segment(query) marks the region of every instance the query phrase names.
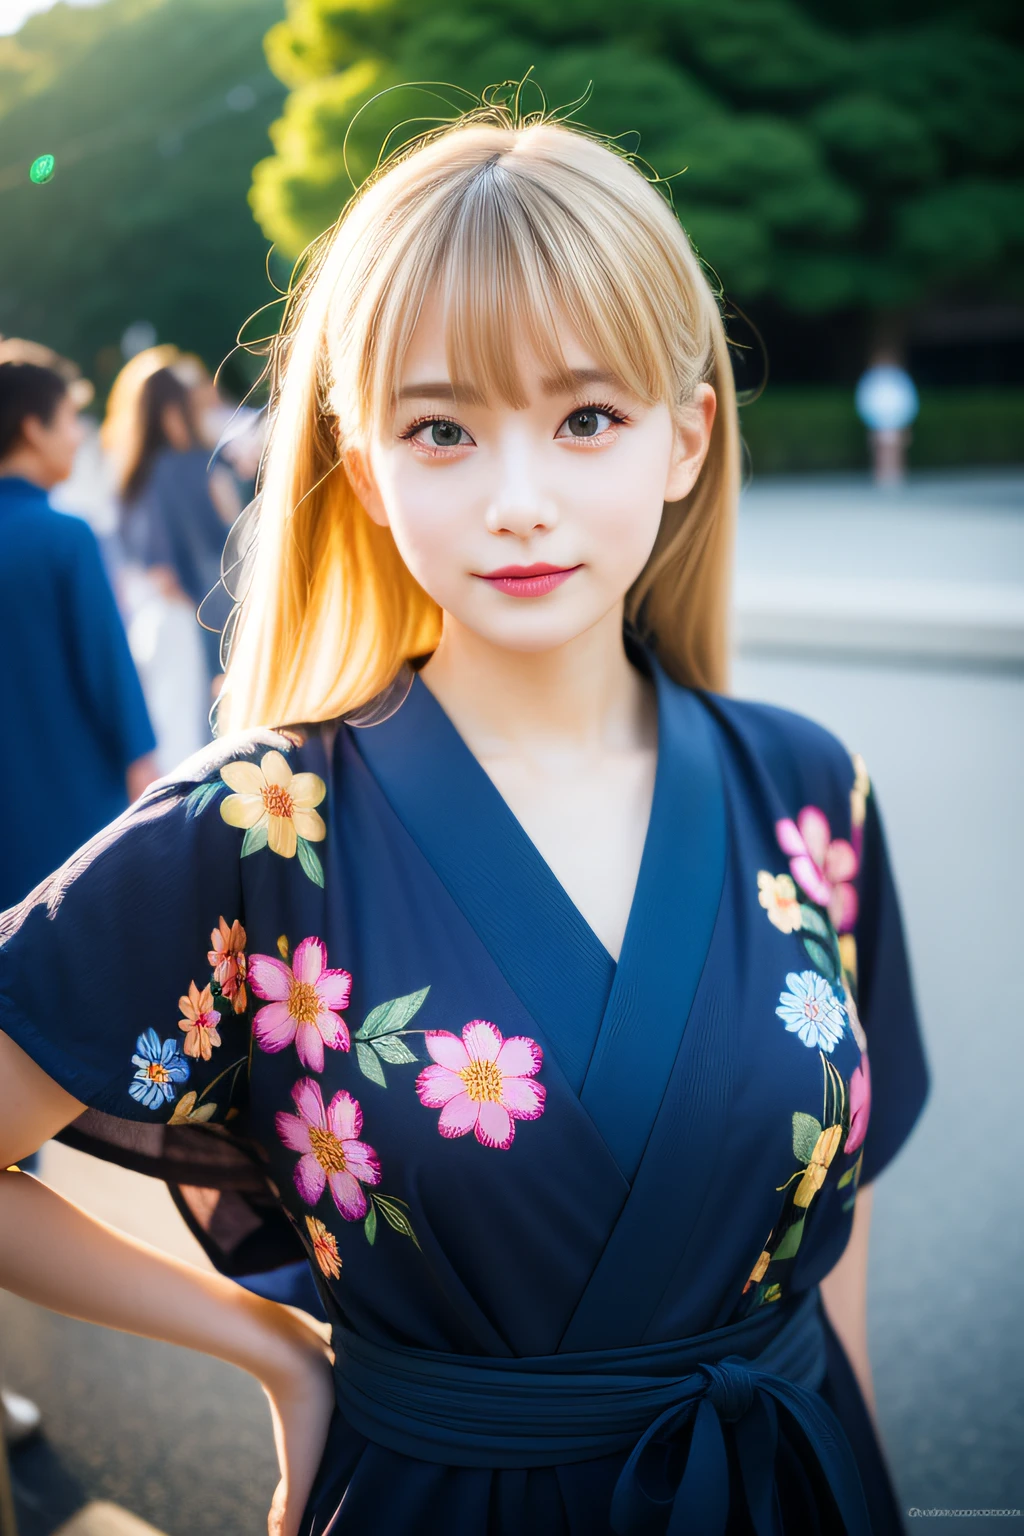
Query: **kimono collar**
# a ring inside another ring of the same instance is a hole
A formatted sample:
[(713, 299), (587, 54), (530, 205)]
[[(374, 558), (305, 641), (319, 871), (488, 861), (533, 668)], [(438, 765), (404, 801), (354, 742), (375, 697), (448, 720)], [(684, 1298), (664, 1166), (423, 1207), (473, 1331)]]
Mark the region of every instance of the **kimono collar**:
[(699, 695), (672, 682), (649, 651), (636, 658), (654, 678), (658, 709), (658, 761), (652, 809), (638, 878), (618, 966), (584, 919), (436, 699), (417, 675), (401, 708), (379, 724), (352, 731), (352, 740), (400, 820), (442, 881), (545, 1036), (565, 1077), (591, 1116), (627, 1179), (635, 1174), (675, 1060), (714, 927), (724, 877), (726, 838), (722, 778), (711, 719)]

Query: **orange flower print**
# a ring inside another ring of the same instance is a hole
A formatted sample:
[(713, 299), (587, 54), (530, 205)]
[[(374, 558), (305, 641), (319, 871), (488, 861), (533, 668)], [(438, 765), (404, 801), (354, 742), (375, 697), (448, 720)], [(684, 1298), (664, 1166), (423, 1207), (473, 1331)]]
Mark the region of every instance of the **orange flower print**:
[(229, 928), (223, 916), (219, 917), (218, 928), (211, 932), (211, 949), (208, 954), (208, 960), (213, 969), (213, 978), (221, 989), (221, 993), (232, 1005), (234, 1013), (239, 1014), (244, 1013), (247, 1003), (246, 979), (247, 971), (247, 961), (245, 953), (246, 933), (240, 922), (236, 919)]
[(209, 1061), (212, 1054), (212, 1048), (222, 1043), (217, 1027), (220, 1019), (220, 1013), (214, 1010), (210, 986), (204, 987), (201, 993), (193, 980), (189, 987), (189, 994), (179, 999), (179, 1007), (183, 1016), (179, 1021), (179, 1028), (187, 1032), (183, 1048), (186, 1056)]
[(329, 1278), (336, 1279), (340, 1276), (341, 1262), (338, 1252), (336, 1240), (321, 1220), (308, 1214), (305, 1219), (317, 1264), (323, 1274)]

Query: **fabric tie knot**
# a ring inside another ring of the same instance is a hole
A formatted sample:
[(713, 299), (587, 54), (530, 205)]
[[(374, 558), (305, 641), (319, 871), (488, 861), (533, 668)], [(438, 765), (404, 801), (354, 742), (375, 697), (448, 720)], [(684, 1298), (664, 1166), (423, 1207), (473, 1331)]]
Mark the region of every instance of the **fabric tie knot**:
[(746, 1363), (739, 1357), (724, 1357), (718, 1364), (707, 1364), (700, 1367), (708, 1382), (707, 1395), (722, 1422), (735, 1422), (742, 1418), (752, 1405), (756, 1388), (752, 1374)]

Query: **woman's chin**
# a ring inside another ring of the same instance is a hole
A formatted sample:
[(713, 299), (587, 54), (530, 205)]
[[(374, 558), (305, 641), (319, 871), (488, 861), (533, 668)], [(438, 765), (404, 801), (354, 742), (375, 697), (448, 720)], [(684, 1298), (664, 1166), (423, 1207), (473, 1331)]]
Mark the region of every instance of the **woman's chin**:
[(540, 611), (539, 607), (533, 611), (510, 614), (451, 614), (459, 627), (469, 631), (479, 639), (496, 648), (519, 654), (538, 654), (563, 648), (586, 634), (608, 617), (608, 612)]

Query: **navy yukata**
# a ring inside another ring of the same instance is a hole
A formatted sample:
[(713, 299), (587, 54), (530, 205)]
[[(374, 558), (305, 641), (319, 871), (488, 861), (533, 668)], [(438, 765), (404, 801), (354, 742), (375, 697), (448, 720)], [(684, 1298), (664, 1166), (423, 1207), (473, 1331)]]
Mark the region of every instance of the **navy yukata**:
[(85, 841), (122, 812), (127, 804), (126, 769), (156, 747), (141, 689), (95, 536), (85, 521), (53, 510), (43, 489), (19, 476), (0, 476), (0, 636), (3, 658), (0, 668), (0, 801), (8, 808), (0, 864), (0, 909), (20, 900)]
[(621, 957), (613, 963), (419, 676), (385, 718), (227, 737), (164, 780), (2, 924), (0, 1025), (89, 1110), (66, 1136), (169, 1177), (182, 1210), (225, 1272), (243, 1274), (305, 1252), (335, 1331), (338, 1406), (302, 1535), (588, 1536), (896, 1533), (901, 1520), (863, 1400), (816, 1290), (847, 1245), (856, 1193), (889, 1163), (916, 1124), (929, 1084), (883, 832), (863, 763), (820, 727), (794, 713), (675, 685), (647, 650), (630, 655), (657, 683), (659, 751), (651, 820)]

